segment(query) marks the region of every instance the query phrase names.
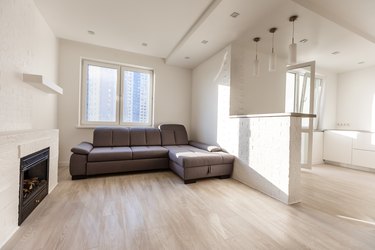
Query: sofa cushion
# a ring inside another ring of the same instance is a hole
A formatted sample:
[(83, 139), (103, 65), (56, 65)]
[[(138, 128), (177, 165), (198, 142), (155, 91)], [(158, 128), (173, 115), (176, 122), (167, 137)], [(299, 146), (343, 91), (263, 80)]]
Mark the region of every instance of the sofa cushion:
[(186, 130), (184, 126), (179, 124), (163, 124), (159, 126), (159, 128), (161, 132), (162, 141), (162, 145), (187, 145), (188, 143), (188, 136)]
[(143, 128), (131, 128), (130, 131), (130, 140), (131, 146), (145, 146), (146, 144), (146, 138), (145, 129)]
[(88, 156), (88, 162), (105, 161), (128, 160), (132, 160), (132, 151), (130, 147), (97, 147), (93, 149), (92, 149)]
[(112, 128), (108, 127), (99, 127), (94, 130), (93, 139), (93, 146), (96, 147), (111, 147), (112, 145)]
[(179, 145), (175, 146), (165, 146), (169, 151), (169, 158), (181, 166), (185, 168), (191, 167), (206, 166), (222, 164), (232, 164), (234, 160), (234, 156), (223, 152), (210, 152), (194, 147), (187, 145)]
[(161, 146), (161, 137), (160, 130), (156, 128), (147, 128), (146, 131), (146, 142), (148, 146)]
[(222, 151), (221, 147), (213, 145), (211, 145), (195, 141), (189, 141), (189, 145), (190, 145), (197, 148), (211, 152), (218, 152)]
[(130, 135), (129, 128), (123, 127), (116, 127), (112, 128), (112, 146), (129, 146), (130, 144)]
[(87, 142), (81, 142), (80, 144), (76, 146), (71, 149), (71, 152), (76, 153), (74, 154), (88, 155), (93, 148), (93, 145), (91, 143)]
[(160, 146), (132, 146), (131, 148), (133, 155), (133, 159), (142, 159), (161, 158), (168, 158), (168, 149), (165, 148)]
[(165, 130), (161, 131), (162, 140), (162, 144), (163, 146), (166, 145), (175, 145), (175, 140), (174, 131), (172, 130)]
[(158, 129), (154, 128), (131, 128), (130, 131), (130, 140), (131, 146), (160, 146), (161, 144), (161, 137), (160, 132)]

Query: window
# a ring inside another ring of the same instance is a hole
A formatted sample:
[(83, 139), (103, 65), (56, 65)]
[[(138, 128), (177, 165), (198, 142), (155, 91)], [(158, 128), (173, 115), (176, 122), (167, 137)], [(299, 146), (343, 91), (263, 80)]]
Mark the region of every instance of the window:
[(150, 107), (151, 103), (151, 84), (150, 84), (152, 76), (149, 71), (131, 68), (122, 68), (122, 82), (123, 90), (122, 97), (123, 95), (122, 104), (122, 116), (121, 123), (144, 124), (150, 124), (150, 115), (151, 111)]
[[(310, 84), (308, 84), (310, 81), (310, 74), (301, 72), (287, 72), (286, 79), (286, 111), (289, 112), (305, 113), (309, 113), (310, 101)], [(316, 118), (314, 120), (313, 128), (318, 130), (320, 112), (321, 110), (321, 100), (323, 85), (323, 80), (317, 76), (315, 77), (314, 92), (314, 114), (316, 114)], [(308, 119), (302, 119), (302, 127), (308, 127)]]
[(153, 71), (139, 68), (123, 66), (114, 64), (83, 60), (82, 81), (81, 116), (81, 124), (86, 125), (142, 125), (146, 126), (152, 124), (152, 104), (153, 82)]

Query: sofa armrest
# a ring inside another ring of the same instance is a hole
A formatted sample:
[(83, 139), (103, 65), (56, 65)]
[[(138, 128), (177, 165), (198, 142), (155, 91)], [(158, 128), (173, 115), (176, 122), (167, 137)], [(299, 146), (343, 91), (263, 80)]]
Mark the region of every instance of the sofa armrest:
[(197, 148), (211, 152), (217, 152), (222, 151), (221, 147), (212, 145), (210, 145), (203, 143), (195, 141), (189, 141), (189, 145), (194, 146), (192, 147), (197, 147)]
[(93, 145), (91, 143), (87, 142), (83, 142), (78, 145), (72, 148), (71, 151), (72, 152), (76, 154), (87, 155), (90, 153), (93, 148)]

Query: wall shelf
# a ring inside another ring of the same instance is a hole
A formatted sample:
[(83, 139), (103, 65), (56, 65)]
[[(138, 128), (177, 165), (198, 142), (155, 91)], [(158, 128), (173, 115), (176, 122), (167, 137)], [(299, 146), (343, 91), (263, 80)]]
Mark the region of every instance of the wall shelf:
[(23, 81), (47, 93), (54, 94), (63, 94), (63, 90), (61, 87), (54, 83), (47, 81), (46, 80), (43, 75), (29, 74), (24, 73), (23, 76)]

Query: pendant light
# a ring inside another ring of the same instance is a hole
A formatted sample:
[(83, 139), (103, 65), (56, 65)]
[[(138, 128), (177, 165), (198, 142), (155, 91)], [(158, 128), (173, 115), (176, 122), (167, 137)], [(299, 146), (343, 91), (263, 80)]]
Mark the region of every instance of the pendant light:
[(277, 59), (274, 47), (274, 33), (275, 33), (277, 29), (278, 28), (274, 27), (270, 29), (269, 32), (272, 33), (272, 48), (271, 53), (269, 59), (269, 71), (275, 71), (276, 69), (276, 61)]
[(255, 42), (256, 46), (256, 54), (253, 67), (253, 74), (254, 76), (258, 76), (259, 75), (259, 71), (260, 67), (259, 68), (258, 52), (258, 42), (260, 41), (260, 37), (256, 37), (252, 40)]
[(294, 15), (289, 18), (290, 23), (291, 22), (292, 22), (293, 28), (292, 38), (292, 42), (289, 46), (289, 65), (292, 65), (297, 63), (297, 45), (294, 41), (294, 22), (297, 20), (298, 16), (296, 15)]

